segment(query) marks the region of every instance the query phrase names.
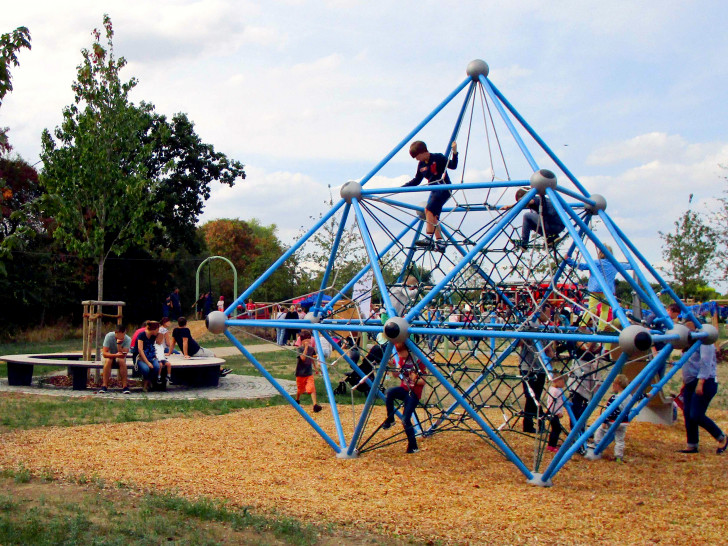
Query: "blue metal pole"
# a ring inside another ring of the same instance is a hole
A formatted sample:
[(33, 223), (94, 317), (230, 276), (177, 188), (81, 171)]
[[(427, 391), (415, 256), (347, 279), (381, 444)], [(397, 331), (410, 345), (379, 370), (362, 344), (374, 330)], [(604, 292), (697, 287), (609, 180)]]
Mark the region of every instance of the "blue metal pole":
[(225, 335), (241, 352), (254, 366), (273, 386), (288, 402), (294, 410), (296, 410), (321, 437), (333, 448), (336, 453), (340, 453), (341, 449), (331, 437), (314, 421), (278, 382), (233, 335), (226, 329)]
[(388, 314), (390, 317), (395, 315), (391, 300), (388, 293), (385, 281), (378, 262), (378, 255), (374, 248), (368, 228), (366, 224), (359, 204), (356, 199), (352, 199), (352, 202), (360, 230), (375, 278), (380, 289), (381, 296)]
[[(432, 185), (421, 185), (419, 186), (404, 186), (366, 189), (362, 189), (362, 197), (368, 197), (380, 195), (416, 193), (427, 192), (432, 191)], [(530, 180), (520, 180), (514, 181), (493, 183), (483, 182), (457, 184), (457, 189), (467, 190), (474, 189), (494, 189), (512, 187), (522, 187), (530, 184)]]
[(341, 423), (336, 401), (335, 397), (329, 376), (325, 358), (323, 354), (322, 346), (320, 341), (319, 332), (314, 332), (314, 337), (316, 345), (317, 354), (320, 365), (325, 387), (329, 401), (332, 415), (339, 440), (339, 443), (342, 450), (347, 448), (346, 440)]
[(659, 368), (663, 365), (664, 361), (672, 351), (672, 346), (668, 343), (658, 354), (655, 358), (648, 363), (635, 377), (621, 394), (628, 393), (624, 396), (620, 396), (604, 410), (605, 419), (619, 407), (622, 401), (626, 400), (628, 396), (632, 396), (609, 429), (602, 440), (594, 449), (594, 454), (598, 455), (610, 444), (618, 427), (630, 414), (631, 408), (637, 403), (638, 398)]
[[(511, 354), (518, 344), (518, 340), (513, 340), (509, 346), (496, 361), (488, 366), (489, 371), (500, 364)], [(451, 405), (433, 425), (428, 429), (428, 433), (437, 428), (441, 422), (451, 414), (460, 405), (458, 401), (451, 403)], [(480, 374), (464, 392), (464, 396), (469, 396), (482, 382), (487, 376), (487, 374)]]
[(472, 80), (470, 87), (469, 87), (464, 101), (457, 119), (447, 147), (445, 155), (449, 159), (450, 154), (451, 150), (452, 142), (456, 140), (458, 134), (461, 126), (462, 125), (462, 121), (468, 105), (477, 85), (476, 81)]
[[(490, 286), (494, 288), (499, 297), (511, 308), (515, 307), (506, 294), (502, 292), (498, 286), (482, 268), (475, 263), (476, 270)], [(455, 240), (454, 236), (452, 234), (445, 226), (441, 224), (441, 231), (446, 238), (452, 241), (458, 252), (463, 256), (467, 254), (466, 250), (461, 247)]]
[(574, 198), (580, 201), (585, 204), (592, 206), (596, 206), (596, 202), (591, 199), (569, 189), (562, 186), (557, 186), (555, 190), (559, 192)]
[(627, 356), (624, 352), (614, 364), (607, 377), (594, 394), (588, 404), (581, 416), (574, 425), (572, 429), (563, 443), (561, 448), (556, 454), (543, 474), (542, 479), (545, 482), (552, 478), (561, 466), (561, 461), (567, 462), (579, 448), (583, 442), (587, 440), (593, 432), (589, 432), (587, 436), (587, 431), (580, 433), (584, 428), (586, 422), (614, 381), (615, 377), (620, 373), (627, 360)]
[(498, 111), (502, 119), (530, 165), (534, 172), (538, 170), (539, 166), (532, 156), (516, 129), (507, 113), (505, 112), (501, 103), (496, 97), (494, 93), (494, 89), (485, 76), (481, 75), (479, 77), (482, 86), (489, 96), (492, 102)]
[(382, 361), (377, 371), (376, 375), (366, 399), (359, 421), (356, 426), (351, 442), (347, 451), (348, 456), (352, 455), (357, 445), (364, 428), (365, 424), (374, 401), (379, 390), (379, 386), (382, 382), (382, 380), (387, 368), (388, 362), (392, 353), (393, 343), (387, 343), (383, 355)]
[(445, 388), (448, 392), (476, 422), (491, 440), (503, 453), (529, 480), (533, 479), (533, 475), (520, 459), (504, 441), (492, 430), (478, 413), (470, 405), (463, 397), (449, 382), (443, 375), (436, 366), (432, 364), (424, 353), (409, 338), (406, 343), (410, 351), (425, 365), (428, 370)]
[(429, 303), (467, 264), (494, 238), (501, 233), (503, 227), (511, 223), (514, 219), (528, 203), (536, 192), (533, 188), (508, 211), (485, 235), (464, 258), (461, 262), (454, 267), (423, 299), (410, 310), (405, 319), (409, 321), (418, 316)]
[[(352, 289), (356, 284), (371, 268), (371, 264), (369, 263), (336, 294), (324, 308), (324, 311), (328, 311), (333, 309), (336, 302), (340, 301), (348, 290)], [(390, 242), (379, 254), (377, 257), (377, 261), (387, 254), (407, 232), (411, 230), (420, 220), (415, 218), (399, 233), (397, 237)]]
[(519, 122), (546, 153), (586, 197), (590, 197), (590, 193), (586, 189), (560, 159), (556, 155), (516, 110), (497, 88), (490, 81), (489, 83), (492, 90), (500, 100)]
[(557, 193), (550, 188), (547, 188), (547, 193), (551, 200), (554, 208), (580, 250), (589, 267), (590, 274), (594, 276), (602, 290), (602, 292), (615, 313), (623, 325), (628, 325), (629, 321), (614, 295), (612, 287), (608, 287), (604, 278), (596, 264), (580, 238), (574, 227), (569, 220), (569, 216), (564, 210), (565, 204), (563, 204)]
[(343, 199), (332, 207), (332, 209), (321, 218), (318, 222), (275, 262), (235, 300), (226, 311), (227, 314), (234, 309), (261, 285), (269, 277), (277, 270), (279, 266), (283, 263), (299, 249), (314, 233), (332, 217), (345, 202)]
[[(605, 223), (609, 221), (615, 231), (619, 234), (621, 239), (627, 244), (634, 254), (640, 261), (662, 288), (680, 307), (682, 312), (699, 328), (701, 322), (694, 316), (692, 312), (675, 293), (672, 289), (662, 278), (649, 262), (630, 241), (617, 225), (611, 222), (611, 218), (607, 215), (605, 211), (598, 211), (600, 217)], [(670, 326), (673, 326), (672, 321), (670, 321)]]
[[(679, 360), (675, 362), (668, 372), (663, 376), (659, 382), (654, 385), (650, 393), (650, 396), (646, 399), (641, 400), (636, 408), (634, 408), (630, 414), (629, 419), (632, 420), (650, 401), (653, 396), (662, 389), (683, 366), (687, 360), (697, 349), (691, 351), (687, 351)], [(694, 344), (699, 346), (699, 343)]]
[[(624, 267), (612, 254), (606, 247), (593, 233), (578, 215), (569, 208), (560, 196), (555, 193), (552, 194), (557, 197), (564, 208), (581, 230), (586, 233), (592, 241), (610, 262), (614, 265), (617, 270), (643, 300), (649, 300), (649, 297), (627, 272)], [(626, 325), (627, 323), (622, 323)]]
[(351, 205), (347, 203), (344, 207), (339, 227), (332, 245), (331, 252), (321, 283), (321, 287), (316, 297), (315, 308), (320, 309), (323, 296), (323, 291), (328, 285), (328, 281), (335, 262), (342, 235), (345, 230), (348, 215)]
[(471, 78), (468, 77), (418, 125), (399, 143), (395, 147), (387, 156), (383, 159), (368, 173), (363, 177), (360, 183), (363, 186), (398, 152), (430, 121), (466, 86), (471, 82)]
[(642, 272), (628, 247), (614, 228), (609, 217), (606, 216), (601, 219), (627, 259), (641, 284), (645, 292), (649, 297), (647, 303), (651, 303), (650, 307), (658, 316), (663, 318), (667, 316), (663, 311), (662, 305), (647, 279)]

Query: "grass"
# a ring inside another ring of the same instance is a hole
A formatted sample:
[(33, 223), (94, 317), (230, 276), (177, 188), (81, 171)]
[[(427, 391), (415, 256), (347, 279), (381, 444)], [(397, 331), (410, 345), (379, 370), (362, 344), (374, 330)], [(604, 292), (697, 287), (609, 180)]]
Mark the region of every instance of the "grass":
[(0, 399), (0, 433), (16, 429), (28, 429), (49, 426), (75, 426), (88, 424), (151, 421), (174, 417), (192, 418), (204, 415), (220, 415), (244, 408), (254, 408), (281, 404), (285, 402), (282, 396), (255, 400), (233, 399), (213, 400), (203, 399), (181, 400), (119, 400), (90, 398), (54, 397), (27, 395), (1, 394)]
[(77, 484), (66, 484), (61, 488), (51, 481), (27, 478), (20, 481), (13, 475), (18, 473), (5, 471), (0, 478), (0, 544), (159, 544), (167, 542), (185, 544), (261, 544), (281, 542), (298, 545), (311, 545), (325, 542), (348, 543), (336, 529), (304, 523), (296, 519), (274, 515), (256, 514), (247, 507), (236, 508), (216, 500), (204, 498), (191, 500), (171, 494), (146, 494), (140, 497), (123, 488), (110, 488), (95, 480), (77, 480)]

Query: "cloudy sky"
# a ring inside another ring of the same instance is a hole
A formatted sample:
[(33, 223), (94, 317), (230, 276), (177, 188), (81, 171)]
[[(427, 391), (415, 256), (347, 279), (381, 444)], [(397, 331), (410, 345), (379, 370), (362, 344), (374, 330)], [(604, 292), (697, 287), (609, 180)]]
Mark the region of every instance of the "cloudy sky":
[[(63, 107), (73, 101), (71, 87), (82, 49), (92, 43), (91, 33), (107, 12), (114, 23), (116, 53), (129, 61), (125, 76), (140, 79), (132, 99), (152, 102), (160, 113), (187, 112), (204, 141), (244, 163), (249, 177), (233, 189), (215, 188), (201, 220), (223, 217), (256, 218), (266, 224), (277, 224), (280, 237), (289, 243), (324, 207), (329, 187), (362, 177), (464, 79), (468, 61), (482, 57), (490, 66), (490, 78), (589, 190), (606, 196), (609, 213), (652, 261), (660, 263), (659, 231), (669, 231), (674, 220), (690, 206), (702, 211), (726, 186), (720, 164), (728, 164), (728, 135), (725, 128), (728, 81), (728, 4), (724, 1), (504, 1), (255, 0), (53, 1), (10, 2), (3, 10), (2, 33), (23, 25), (31, 30), (33, 49), (20, 53), (20, 66), (13, 70), (14, 91), (0, 109), (0, 124), (10, 127), (15, 150), (31, 163), (38, 161), (41, 130), (59, 125)], [(397, 155), (374, 183), (397, 186), (414, 174), (415, 163), (404, 152)], [(421, 133), (433, 148), (444, 147), (458, 109), (455, 105)], [(468, 160), (471, 170), (464, 179), (477, 179), (490, 169), (486, 153), (473, 147)], [(513, 169), (514, 178), (529, 176), (528, 164), (521, 160)]]

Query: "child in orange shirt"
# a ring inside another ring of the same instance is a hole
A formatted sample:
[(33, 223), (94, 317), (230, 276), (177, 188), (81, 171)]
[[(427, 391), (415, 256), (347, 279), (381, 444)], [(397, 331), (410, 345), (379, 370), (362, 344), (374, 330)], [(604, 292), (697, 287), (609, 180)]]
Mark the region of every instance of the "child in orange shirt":
[(301, 344), (298, 348), (298, 353), (296, 369), (296, 379), (297, 389), (296, 402), (300, 403), (300, 398), (301, 394), (310, 394), (312, 399), (314, 413), (319, 412), (323, 409), (317, 402), (314, 378), (314, 371), (318, 372), (318, 364), (316, 360), (316, 351), (313, 346), (312, 335), (310, 331), (305, 330), (300, 333)]

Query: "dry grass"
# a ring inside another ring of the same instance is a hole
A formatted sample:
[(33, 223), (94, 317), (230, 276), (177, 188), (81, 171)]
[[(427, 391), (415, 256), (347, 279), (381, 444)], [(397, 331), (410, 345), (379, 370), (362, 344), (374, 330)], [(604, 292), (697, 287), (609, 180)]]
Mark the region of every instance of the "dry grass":
[[(15, 432), (0, 436), (0, 467), (15, 468), (21, 464), (39, 474), (52, 472), (61, 478), (93, 474), (110, 483), (121, 480), (146, 490), (172, 490), (189, 497), (205, 496), (294, 516), (309, 522), (328, 522), (424, 540), (439, 540), (450, 543), (723, 543), (728, 520), (723, 508), (728, 501), (728, 459), (715, 455), (713, 439), (704, 438), (703, 452), (694, 457), (675, 453), (685, 442), (682, 426), (662, 427), (641, 423), (631, 423), (627, 439), (627, 465), (619, 465), (607, 459), (590, 463), (577, 457), (555, 477), (555, 487), (547, 489), (528, 486), (523, 476), (475, 436), (461, 433), (439, 435), (421, 442), (422, 452), (407, 456), (401, 444), (366, 454), (356, 460), (339, 460), (288, 406), (239, 411), (229, 415), (191, 419), (174, 419), (159, 423), (135, 423)], [(333, 436), (333, 421), (326, 410), (314, 418)], [(728, 411), (710, 412), (725, 429), (728, 422)], [(134, 466), (119, 462), (119, 453), (138, 462)], [(375, 408), (374, 423), (383, 417), (383, 408)], [(529, 448), (525, 442), (515, 446), (524, 456)]]

